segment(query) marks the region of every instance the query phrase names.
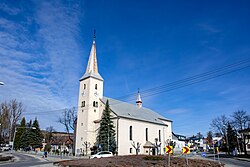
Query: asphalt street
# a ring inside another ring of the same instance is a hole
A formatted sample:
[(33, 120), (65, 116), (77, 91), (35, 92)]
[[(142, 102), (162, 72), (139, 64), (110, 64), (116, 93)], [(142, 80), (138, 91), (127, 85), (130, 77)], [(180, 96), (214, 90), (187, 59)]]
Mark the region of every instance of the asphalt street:
[[(240, 160), (235, 157), (224, 155), (226, 154), (221, 154), (219, 158), (221, 163), (225, 164), (225, 167), (250, 167), (250, 161)], [(214, 159), (214, 156), (212, 155), (207, 156), (208, 159)], [(218, 156), (216, 156), (216, 160), (218, 161)]]
[(49, 162), (45, 160), (40, 159), (40, 158), (25, 154), (15, 153), (12, 154), (15, 156), (15, 161), (13, 162), (2, 163), (1, 162), (0, 167), (26, 167), (35, 166), (39, 167), (40, 166), (42, 167), (47, 166), (51, 166), (52, 164), (52, 162)]

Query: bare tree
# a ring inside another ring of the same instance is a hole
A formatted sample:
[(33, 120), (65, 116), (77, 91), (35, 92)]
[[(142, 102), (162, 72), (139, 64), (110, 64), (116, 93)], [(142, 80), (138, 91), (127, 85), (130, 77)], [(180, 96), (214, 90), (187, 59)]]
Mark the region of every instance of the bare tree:
[(213, 142), (213, 135), (212, 131), (208, 131), (207, 134), (207, 144), (211, 146)]
[(250, 119), (250, 115), (248, 115), (246, 111), (240, 110), (233, 112), (232, 119), (233, 119), (232, 122), (233, 125), (236, 129), (241, 130), (248, 128), (249, 128)]
[(9, 137), (10, 141), (12, 141), (17, 122), (21, 119), (21, 116), (24, 109), (23, 110), (23, 105), (20, 101), (19, 103), (16, 99), (12, 100), (11, 100), (9, 104), (9, 110), (10, 108), (9, 113), (10, 111), (9, 117), (9, 121), (10, 125), (9, 128), (10, 128), (9, 132), (10, 136)]
[(17, 101), (18, 100), (14, 99), (7, 103), (8, 102), (5, 102), (1, 103), (0, 108), (0, 113), (1, 129), (0, 127), (1, 133), (1, 137), (6, 138), (8, 135), (9, 141), (11, 141), (13, 140), (14, 133), (16, 126), (16, 125), (21, 118), (22, 112), (24, 111), (22, 103)]
[(45, 133), (45, 137), (44, 135), (45, 139), (45, 142), (51, 144), (53, 140), (53, 132), (55, 132), (55, 129), (51, 126), (49, 127), (47, 127)]
[(225, 115), (221, 115), (220, 117), (215, 117), (217, 118), (213, 119), (211, 124), (210, 125), (211, 127), (214, 131), (215, 132), (223, 134), (225, 136), (226, 125), (228, 124), (229, 120)]
[(0, 109), (0, 124), (1, 122), (0, 130), (1, 138), (1, 142), (5, 143), (6, 141), (6, 137), (9, 136), (9, 124), (8, 120), (9, 116), (9, 104), (8, 106), (7, 102), (3, 102), (2, 104), (1, 102)]
[(198, 132), (196, 135), (196, 137), (200, 139), (203, 138), (203, 134), (202, 136), (201, 132)]
[(85, 146), (85, 154), (86, 152), (85, 156), (87, 156), (88, 151), (88, 147), (89, 149), (91, 144), (90, 143), (90, 142), (85, 141), (84, 144), (81, 145)]
[(248, 135), (248, 131), (247, 128), (249, 128), (250, 120), (250, 115), (248, 115), (246, 111), (240, 110), (237, 111), (233, 112), (232, 119), (232, 124), (236, 131), (236, 133), (239, 132), (241, 132), (241, 137), (243, 140), (240, 145), (241, 145), (240, 148), (241, 150), (243, 146), (243, 149), (244, 153), (247, 154), (247, 145), (249, 144), (247, 139)]
[(70, 135), (70, 131), (74, 131), (75, 127), (75, 125), (77, 118), (76, 108), (74, 107), (70, 109), (65, 109), (63, 112), (62, 117), (59, 118), (58, 122), (62, 124), (63, 126), (64, 124), (65, 129), (68, 134), (69, 138), (70, 139), (72, 140)]
[(138, 142), (135, 144), (134, 140), (131, 144), (135, 149), (136, 150), (136, 154), (137, 156), (140, 150), (140, 145), (142, 145)]

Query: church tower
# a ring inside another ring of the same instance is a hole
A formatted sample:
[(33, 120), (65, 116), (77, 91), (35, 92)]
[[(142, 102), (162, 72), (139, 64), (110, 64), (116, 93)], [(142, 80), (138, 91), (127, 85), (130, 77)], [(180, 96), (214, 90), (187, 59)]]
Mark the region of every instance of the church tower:
[(80, 84), (78, 102), (77, 124), (76, 129), (75, 150), (75, 154), (77, 155), (82, 154), (84, 150), (85, 152), (85, 147), (84, 142), (90, 143), (91, 148), (93, 146), (95, 141), (96, 141), (96, 128), (94, 122), (96, 120), (100, 119), (100, 101), (99, 99), (103, 98), (103, 79), (99, 73), (98, 72), (98, 68), (97, 63), (95, 33), (92, 45), (85, 74), (84, 74), (80, 80)]

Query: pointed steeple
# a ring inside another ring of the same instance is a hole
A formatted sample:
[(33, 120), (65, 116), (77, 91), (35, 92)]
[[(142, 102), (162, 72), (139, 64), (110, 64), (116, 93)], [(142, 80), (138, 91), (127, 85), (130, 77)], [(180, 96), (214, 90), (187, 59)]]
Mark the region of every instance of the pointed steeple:
[(136, 104), (138, 108), (141, 108), (142, 106), (142, 99), (141, 101), (140, 92), (138, 88), (137, 98), (136, 103)]
[(81, 79), (82, 80), (89, 77), (93, 77), (98, 79), (103, 80), (103, 79), (98, 72), (97, 58), (96, 53), (96, 44), (95, 39), (96, 41), (96, 34), (94, 29), (94, 36), (92, 46), (89, 57), (88, 62), (88, 63), (85, 74), (83, 76)]

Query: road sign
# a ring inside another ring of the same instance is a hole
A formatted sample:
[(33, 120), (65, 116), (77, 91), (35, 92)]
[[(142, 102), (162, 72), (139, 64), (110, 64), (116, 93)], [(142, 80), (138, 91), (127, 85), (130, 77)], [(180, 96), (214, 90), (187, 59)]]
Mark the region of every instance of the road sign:
[(171, 154), (173, 153), (173, 146), (166, 146), (166, 153)]
[(190, 154), (190, 148), (188, 147), (183, 147), (182, 150), (183, 154)]
[(206, 153), (204, 152), (202, 152), (201, 156), (204, 157), (206, 157)]

